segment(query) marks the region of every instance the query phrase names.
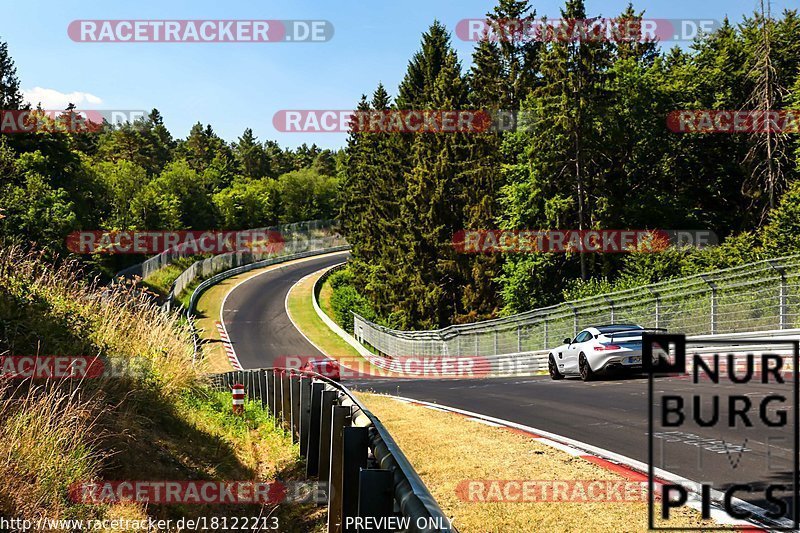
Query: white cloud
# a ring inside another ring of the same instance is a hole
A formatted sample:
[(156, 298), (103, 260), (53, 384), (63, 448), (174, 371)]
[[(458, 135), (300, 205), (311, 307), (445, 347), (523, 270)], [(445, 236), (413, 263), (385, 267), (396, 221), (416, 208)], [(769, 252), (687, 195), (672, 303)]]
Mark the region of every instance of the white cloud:
[(78, 109), (85, 108), (89, 106), (96, 106), (102, 103), (102, 99), (90, 93), (77, 91), (70, 93), (63, 93), (56, 90), (39, 87), (35, 87), (27, 90), (23, 88), (22, 92), (25, 100), (35, 107), (40, 103), (43, 109), (52, 110), (60, 110), (66, 108), (69, 103), (74, 104)]

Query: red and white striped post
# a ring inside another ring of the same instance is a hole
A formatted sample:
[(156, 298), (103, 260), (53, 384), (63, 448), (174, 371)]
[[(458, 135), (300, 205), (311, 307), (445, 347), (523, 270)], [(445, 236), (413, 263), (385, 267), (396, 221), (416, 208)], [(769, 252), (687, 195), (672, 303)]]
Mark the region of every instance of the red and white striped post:
[(233, 414), (243, 414), (244, 408), (245, 389), (244, 385), (237, 383), (232, 386), (232, 396)]

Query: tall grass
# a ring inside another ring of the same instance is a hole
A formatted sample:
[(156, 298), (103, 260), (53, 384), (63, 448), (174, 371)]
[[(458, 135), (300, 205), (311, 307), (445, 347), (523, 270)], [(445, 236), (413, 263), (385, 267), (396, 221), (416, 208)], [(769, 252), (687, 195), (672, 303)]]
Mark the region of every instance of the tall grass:
[(104, 461), (111, 453), (105, 443), (106, 437), (120, 439), (127, 417), (143, 411), (135, 399), (144, 398), (148, 405), (170, 402), (183, 391), (191, 390), (201, 383), (201, 369), (192, 364), (190, 331), (174, 316), (161, 312), (140, 289), (122, 286), (108, 288), (89, 280), (75, 261), (45, 261), (42, 254), (0, 244), (0, 355), (67, 355), (100, 356), (111, 362), (130, 362), (124, 368), (137, 370), (121, 376), (59, 382), (0, 382), (0, 512), (27, 518), (73, 516), (77, 513), (84, 517), (115, 511), (109, 508), (91, 508), (78, 512), (68, 497), (70, 484), (94, 480), (100, 473)]
[(0, 390), (5, 398), (0, 405), (0, 442), (4, 442), (0, 454), (0, 493), (4, 503), (3, 507), (15, 509), (18, 515), (29, 517), (44, 514), (59, 517), (67, 503), (67, 495), (72, 484), (95, 478), (104, 455), (96, 445), (103, 434), (95, 428), (97, 416), (104, 410), (94, 401), (81, 398), (78, 389), (70, 393), (58, 388), (35, 386), (11, 390), (7, 383)]
[[(15, 355), (34, 355), (45, 354), (99, 356), (115, 359), (145, 360), (149, 371), (140, 377), (155, 384), (157, 389), (167, 396), (193, 386), (199, 378), (201, 369), (191, 364), (192, 346), (190, 329), (174, 315), (163, 313), (146, 294), (132, 286), (118, 285), (107, 287), (85, 280), (85, 274), (77, 262), (68, 260), (53, 264), (42, 260), (41, 254), (24, 251), (16, 246), (4, 247), (0, 243), (0, 322), (6, 331), (0, 331), (0, 354), (5, 351)], [(61, 328), (50, 328), (54, 323)]]

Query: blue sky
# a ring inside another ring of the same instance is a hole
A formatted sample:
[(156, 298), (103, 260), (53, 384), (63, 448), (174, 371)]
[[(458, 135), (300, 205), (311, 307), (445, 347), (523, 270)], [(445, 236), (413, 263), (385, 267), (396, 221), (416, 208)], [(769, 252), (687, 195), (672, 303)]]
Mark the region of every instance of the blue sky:
[[(362, 93), (370, 93), (382, 81), (393, 94), (403, 75), (409, 58), (418, 49), (420, 37), (434, 19), (439, 19), (452, 31), (459, 20), (482, 17), (495, 3), (487, 0), (407, 0), (400, 2), (381, 2), (289, 0), (274, 1), (148, 0), (121, 2), (91, 0), (23, 1), (6, 8), (0, 26), (0, 39), (7, 42), (24, 90), (34, 98), (41, 98), (46, 109), (68, 98), (84, 109), (159, 109), (174, 136), (184, 137), (194, 122), (210, 123), (225, 140), (233, 141), (249, 126), (261, 140), (272, 139), (287, 147), (311, 142), (332, 149), (344, 145), (345, 134), (280, 133), (273, 128), (272, 117), (280, 109), (352, 109)], [(331, 21), (336, 33), (327, 43), (76, 43), (67, 36), (67, 24), (76, 19), (318, 19)], [(640, 0), (633, 5), (651, 18), (684, 19), (720, 19), (726, 16), (736, 21), (753, 12), (757, 0)], [(586, 1), (589, 15), (612, 17), (623, 10), (628, 0)], [(543, 0), (533, 2), (538, 14), (557, 19), (563, 1)], [(454, 37), (453, 42), (466, 68), (473, 44)], [(797, 5), (797, 0), (774, 0), (773, 13)]]

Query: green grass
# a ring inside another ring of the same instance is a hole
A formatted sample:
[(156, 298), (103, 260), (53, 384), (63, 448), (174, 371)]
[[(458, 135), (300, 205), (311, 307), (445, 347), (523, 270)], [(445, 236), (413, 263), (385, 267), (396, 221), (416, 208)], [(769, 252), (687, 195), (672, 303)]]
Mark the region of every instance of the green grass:
[(302, 332), (327, 356), (338, 360), (348, 366), (366, 371), (374, 367), (360, 355), (357, 350), (332, 331), (319, 317), (313, 307), (311, 299), (314, 283), (323, 273), (318, 272), (295, 285), (291, 290), (287, 302), (287, 310), (296, 327)]
[(183, 257), (175, 259), (172, 263), (156, 271), (146, 278), (141, 281), (141, 284), (150, 290), (163, 297), (169, 293), (172, 285), (178, 277), (199, 258), (193, 256), (191, 257)]
[(333, 289), (330, 284), (330, 280), (326, 279), (321, 288), (318, 300), (320, 307), (325, 314), (330, 317), (334, 317), (333, 310), (331, 304), (331, 298), (333, 293)]

